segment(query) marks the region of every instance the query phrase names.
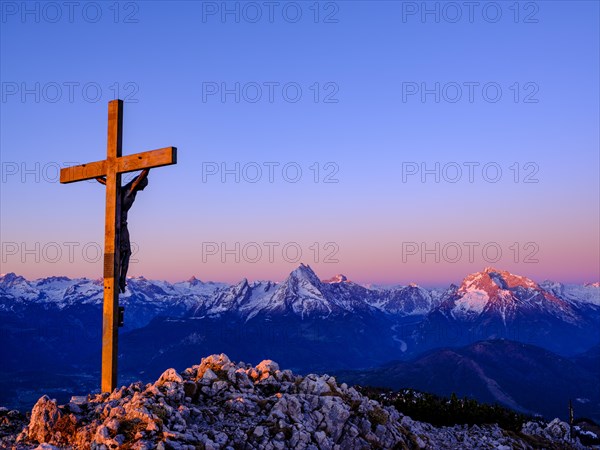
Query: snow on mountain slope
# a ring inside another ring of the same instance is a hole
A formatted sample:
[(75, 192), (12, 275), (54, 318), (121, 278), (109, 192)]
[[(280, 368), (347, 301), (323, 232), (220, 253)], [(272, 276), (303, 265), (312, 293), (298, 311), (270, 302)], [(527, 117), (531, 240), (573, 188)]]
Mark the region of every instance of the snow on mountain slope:
[(204, 295), (208, 296), (212, 295), (219, 290), (230, 286), (226, 283), (212, 282), (213, 281), (203, 282), (194, 276), (187, 280), (188, 281), (177, 282), (171, 285), (171, 286), (177, 293), (185, 295)]
[(383, 301), (377, 304), (378, 308), (389, 313), (404, 315), (424, 315), (430, 312), (435, 303), (434, 297), (431, 292), (413, 283), (409, 285), (396, 288), (389, 291), (382, 296)]
[(342, 274), (338, 274), (327, 280), (322, 280), (323, 283), (328, 283), (330, 284), (335, 283), (339, 283), (350, 282), (346, 276)]
[(443, 306), (452, 317), (459, 320), (474, 320), (483, 315), (493, 315), (501, 317), (505, 324), (507, 320), (514, 319), (517, 314), (548, 314), (570, 323), (574, 323), (579, 320), (579, 316), (570, 303), (544, 288), (528, 278), (489, 267), (483, 271), (471, 274), (465, 278), (454, 295), (449, 300), (445, 301)]
[(259, 311), (269, 314), (294, 314), (303, 318), (314, 317), (327, 317), (331, 315), (360, 314), (370, 315), (378, 312), (387, 314), (402, 315), (425, 314), (431, 309), (432, 297), (426, 290), (415, 285), (389, 290), (370, 289), (350, 281), (343, 275), (337, 275), (325, 281), (321, 281), (310, 266), (301, 264), (298, 268), (291, 272), (287, 279), (280, 283), (272, 294), (261, 297), (261, 303), (254, 304), (253, 311), (255, 316)]
[(21, 301), (40, 301), (40, 290), (35, 288), (32, 284), (23, 277), (12, 273), (1, 275), (0, 280), (0, 294), (18, 299)]
[(319, 317), (323, 318), (339, 314), (347, 314), (372, 311), (375, 309), (370, 303), (380, 295), (377, 291), (373, 291), (351, 282), (341, 276), (330, 282), (322, 282), (308, 265), (300, 264), (282, 283), (275, 283), (268, 281), (258, 281), (251, 283), (244, 279), (239, 283), (221, 291), (207, 303), (199, 306), (194, 312), (193, 316), (216, 316), (228, 312), (235, 312), (248, 320), (260, 314), (269, 316), (280, 315), (294, 315), (303, 318)]
[(587, 304), (600, 306), (600, 283), (587, 283), (583, 285), (565, 284), (547, 280), (539, 284), (545, 289), (564, 299), (580, 304)]
[[(26, 305), (30, 303), (43, 304), (57, 307), (61, 309), (71, 306), (91, 304), (101, 305), (103, 298), (103, 280), (91, 280), (86, 278), (70, 279), (66, 277), (51, 277), (30, 281), (13, 273), (0, 276), (0, 293), (4, 299), (0, 304), (0, 308), (9, 309), (14, 304)], [(121, 302), (125, 305), (141, 302), (161, 308), (177, 303), (192, 307), (212, 296), (227, 285), (219, 283), (203, 283), (198, 280), (172, 284), (164, 281), (148, 280), (143, 277), (128, 278), (128, 286), (126, 292), (120, 295)]]
[(103, 300), (103, 280), (90, 280), (84, 279), (82, 280), (70, 280), (75, 282), (69, 284), (62, 294), (57, 290), (55, 292), (56, 296), (54, 300), (58, 307), (63, 308), (68, 305), (87, 304), (94, 304), (101, 305)]
[[(436, 310), (455, 320), (476, 320), (481, 316), (498, 316), (505, 322), (519, 314), (546, 313), (572, 323), (580, 319), (578, 311), (585, 307), (596, 308), (600, 307), (600, 289), (596, 284), (580, 285), (566, 285), (548, 281), (538, 284), (528, 278), (488, 267), (483, 271), (468, 275), (459, 286), (452, 285), (447, 289), (426, 289), (414, 284), (384, 288), (370, 288), (353, 282), (340, 273), (322, 282), (309, 265), (300, 264), (283, 282), (259, 281), (250, 282), (245, 279), (234, 285), (201, 281), (194, 277), (186, 281), (172, 283), (138, 277), (129, 278), (127, 291), (119, 297), (125, 306), (139, 305), (157, 312), (174, 308), (178, 311), (190, 309), (192, 317), (217, 316), (227, 313), (234, 313), (249, 320), (259, 314), (274, 315), (296, 315), (302, 318), (317, 317), (325, 318), (333, 315), (382, 313), (394, 316), (424, 316)], [(25, 306), (32, 303), (64, 308), (79, 305), (101, 305), (103, 296), (102, 280), (76, 279), (53, 277), (29, 281), (10, 272), (0, 277), (0, 310), (9, 310), (15, 305)]]
[(563, 355), (570, 355), (584, 351), (599, 340), (598, 331), (600, 324), (600, 306), (571, 300), (554, 283), (541, 285), (526, 277), (488, 267), (482, 271), (468, 275), (459, 286), (451, 286), (442, 297), (440, 304), (429, 313), (411, 336), (412, 347), (420, 350), (446, 346), (466, 345), (477, 340), (505, 338), (537, 345)]
[(307, 265), (301, 264), (298, 268), (291, 272), (287, 279), (280, 284), (272, 295), (265, 299), (262, 311), (268, 314), (282, 314), (291, 313), (303, 317), (313, 317), (315, 316), (326, 317), (333, 313), (338, 313), (346, 309), (337, 304), (336, 299), (329, 295), (328, 284), (322, 283), (311, 268)]
[(72, 280), (66, 277), (49, 277), (47, 278), (39, 279), (32, 282), (30, 284), (34, 290), (44, 294), (49, 299), (57, 299), (62, 297), (66, 289), (81, 281), (79, 280)]
[(273, 294), (274, 288), (276, 284), (270, 281), (258, 281), (250, 282), (244, 278), (237, 284), (220, 289), (216, 291), (203, 303), (198, 305), (194, 310), (192, 315), (199, 318), (207, 316), (216, 317), (225, 313), (234, 312), (247, 316), (249, 318), (256, 314), (265, 304), (266, 298)]

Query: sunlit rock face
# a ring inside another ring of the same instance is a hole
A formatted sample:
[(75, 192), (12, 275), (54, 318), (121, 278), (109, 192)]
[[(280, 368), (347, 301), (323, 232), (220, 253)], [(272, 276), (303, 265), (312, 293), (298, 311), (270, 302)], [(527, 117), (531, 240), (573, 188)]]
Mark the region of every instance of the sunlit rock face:
[(432, 308), (415, 334), (416, 340), (414, 344), (423, 350), (447, 345), (452, 346), (466, 345), (481, 340), (504, 338), (537, 345), (563, 355), (573, 355), (587, 350), (591, 343), (597, 342), (597, 332), (600, 309), (594, 295), (598, 296), (597, 288), (586, 286), (568, 286), (548, 281), (539, 284), (529, 278), (487, 266), (483, 271), (470, 274), (464, 278), (460, 285), (450, 289), (442, 296), (438, 305)]
[[(143, 385), (140, 381), (120, 388), (109, 394), (92, 395), (61, 406), (44, 395), (34, 406), (29, 423), (20, 433), (2, 436), (2, 445), (25, 449), (41, 448), (114, 449), (125, 447), (135, 449), (222, 449), (233, 448), (256, 449), (336, 449), (407, 448), (449, 449), (460, 448), (529, 448), (522, 438), (505, 432), (495, 425), (466, 427), (462, 426), (437, 428), (402, 415), (395, 408), (381, 405), (327, 375), (297, 376), (289, 370), (282, 370), (275, 361), (265, 360), (255, 366), (232, 362), (224, 353), (203, 358), (201, 363), (179, 373), (173, 369), (166, 370), (155, 383)], [(524, 431), (554, 444), (583, 448), (576, 439), (571, 442), (568, 425), (556, 420), (547, 425), (525, 424)]]

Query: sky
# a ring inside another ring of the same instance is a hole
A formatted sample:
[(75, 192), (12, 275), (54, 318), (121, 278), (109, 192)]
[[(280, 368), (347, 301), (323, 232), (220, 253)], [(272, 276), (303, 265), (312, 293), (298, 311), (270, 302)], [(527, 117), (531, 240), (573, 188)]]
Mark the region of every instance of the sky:
[(461, 2), (342, 1), (334, 2), (151, 2), (2, 2), (0, 22), (1, 270), (33, 278), (55, 275), (101, 278), (104, 216), (104, 186), (92, 181), (61, 185), (57, 180), (60, 167), (105, 159), (107, 103), (117, 97), (124, 99), (124, 155), (173, 145), (179, 149), (177, 165), (150, 170), (149, 187), (139, 194), (128, 218), (134, 253), (128, 274), (175, 281), (195, 276), (203, 280), (235, 282), (243, 278), (281, 280), (301, 262), (310, 265), (322, 279), (341, 273), (360, 283), (443, 285), (490, 266), (531, 277), (537, 281), (590, 282), (600, 279), (599, 84), (599, 3), (594, 1), (482, 2), (469, 6)]

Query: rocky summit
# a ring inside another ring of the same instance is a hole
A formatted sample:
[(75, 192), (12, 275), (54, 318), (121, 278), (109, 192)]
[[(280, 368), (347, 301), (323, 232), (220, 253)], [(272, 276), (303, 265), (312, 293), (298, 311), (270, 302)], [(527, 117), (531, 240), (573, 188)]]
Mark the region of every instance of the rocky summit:
[(0, 411), (1, 432), (0, 447), (18, 449), (118, 449), (315, 449), (439, 449), (584, 448), (578, 441), (570, 438), (568, 425), (557, 419), (548, 424), (526, 423), (521, 433), (507, 432), (496, 425), (440, 427), (412, 420), (392, 407), (382, 405), (328, 375), (297, 376), (289, 370), (280, 370), (277, 363), (267, 359), (256, 366), (231, 362), (225, 354), (206, 357), (200, 363), (180, 373), (173, 369), (167, 369), (154, 384), (135, 383), (117, 389), (111, 393), (74, 397), (70, 403), (61, 406), (46, 396), (42, 396), (19, 427), (17, 412)]

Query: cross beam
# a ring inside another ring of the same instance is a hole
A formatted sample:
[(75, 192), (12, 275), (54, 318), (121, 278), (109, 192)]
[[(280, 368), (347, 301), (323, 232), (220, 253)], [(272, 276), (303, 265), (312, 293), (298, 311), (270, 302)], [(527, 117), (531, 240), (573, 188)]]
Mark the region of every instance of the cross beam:
[(121, 213), (121, 174), (134, 171), (176, 164), (177, 148), (171, 147), (122, 156), (123, 100), (109, 101), (108, 118), (107, 159), (61, 169), (60, 183), (69, 183), (102, 177), (106, 177), (105, 237), (104, 252), (104, 283), (101, 386), (102, 392), (110, 392), (116, 388), (117, 381), (118, 337), (119, 308), (118, 295), (120, 225)]

